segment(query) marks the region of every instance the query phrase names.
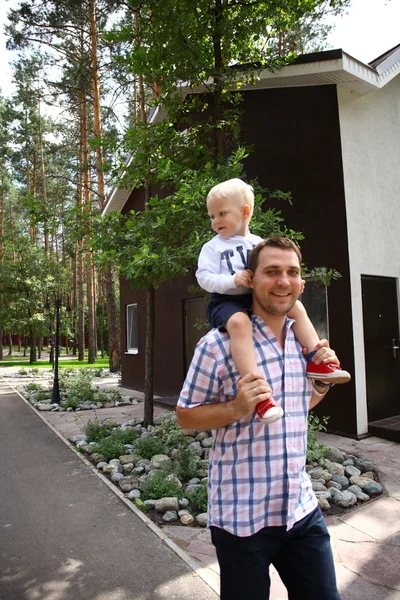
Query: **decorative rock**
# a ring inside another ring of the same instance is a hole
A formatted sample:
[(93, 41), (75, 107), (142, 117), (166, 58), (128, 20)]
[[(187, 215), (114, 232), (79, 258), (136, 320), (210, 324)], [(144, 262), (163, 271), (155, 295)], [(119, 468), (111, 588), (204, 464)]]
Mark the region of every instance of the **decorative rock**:
[(209, 434), (207, 432), (203, 431), (196, 435), (195, 440), (196, 441), (201, 442), (209, 437)]
[(144, 503), (145, 504), (147, 508), (151, 509), (155, 508), (155, 507), (157, 500), (151, 499), (147, 500), (145, 500)]
[(372, 481), (363, 487), (363, 492), (369, 495), (375, 495), (381, 493), (383, 489), (381, 485), (378, 482)]
[(188, 481), (188, 485), (195, 485), (200, 483), (200, 479), (196, 478), (193, 478)]
[(359, 475), (361, 476), (352, 476), (350, 479), (350, 483), (353, 485), (358, 485), (363, 491), (365, 487), (366, 486), (372, 482), (372, 479), (368, 478), (363, 475)]
[(127, 497), (128, 497), (129, 500), (135, 500), (136, 498), (140, 498), (141, 494), (140, 490), (136, 489), (134, 489), (130, 491)]
[(171, 482), (175, 484), (178, 487), (183, 487), (183, 485), (179, 478), (176, 474), (170, 473), (166, 478), (166, 480)]
[(334, 462), (342, 464), (345, 459), (343, 453), (341, 452), (337, 449), (333, 447), (327, 447), (325, 448), (324, 457), (326, 458), (332, 462)]
[(327, 483), (326, 485), (328, 489), (332, 488), (336, 488), (338, 490), (342, 490), (342, 486), (341, 484), (336, 482), (332, 480), (328, 482)]
[(178, 511), (178, 515), (182, 524), (182, 525), (189, 526), (193, 525), (194, 521), (194, 518), (189, 511), (185, 510)]
[(176, 511), (172, 510), (165, 512), (162, 518), (164, 522), (170, 522), (178, 519), (178, 515)]
[(329, 503), (327, 499), (323, 497), (318, 497), (318, 503), (322, 511), (327, 511), (331, 508)]
[(212, 437), (208, 437), (201, 442), (201, 446), (208, 449), (213, 447), (213, 439)]
[(145, 467), (140, 466), (133, 468), (132, 472), (138, 475), (140, 475), (144, 473), (145, 471)]
[(309, 471), (308, 474), (309, 475), (311, 479), (317, 480), (321, 479), (324, 481), (328, 481), (332, 479), (332, 475), (328, 470), (324, 469), (321, 467), (316, 467)]
[(362, 477), (371, 479), (373, 481), (377, 480), (376, 479), (375, 473), (372, 471), (368, 471), (363, 473), (362, 472)]
[(103, 473), (109, 474), (118, 473), (122, 473), (122, 465), (108, 463), (108, 464), (103, 467)]
[(350, 466), (346, 466), (345, 471), (345, 475), (349, 478), (351, 478), (353, 476), (357, 476), (361, 475), (361, 471), (354, 466), (348, 465)]
[(367, 494), (363, 492), (359, 486), (355, 485), (350, 485), (347, 491), (348, 491), (354, 494), (357, 498), (359, 500), (363, 502), (368, 501), (370, 498)]
[(373, 471), (373, 466), (371, 462), (368, 459), (364, 458), (360, 458), (356, 459), (355, 466), (362, 472), (360, 473), (371, 472)]
[(342, 493), (343, 492), (334, 487), (331, 487), (329, 490), (332, 499), (335, 499), (336, 497), (340, 497)]
[(134, 470), (132, 469), (134, 468), (132, 463), (127, 464), (123, 465), (123, 473), (126, 474), (130, 473)]
[(326, 486), (318, 481), (312, 480), (312, 489), (316, 492), (327, 491), (327, 490)]
[(138, 488), (138, 480), (136, 477), (128, 476), (124, 476), (126, 477), (122, 477), (119, 481), (118, 484), (121, 490), (125, 493), (129, 492), (134, 489)]
[(156, 512), (160, 513), (164, 513), (168, 511), (174, 511), (177, 513), (179, 509), (179, 499), (176, 497), (165, 497), (161, 499), (156, 501), (155, 508)]
[(190, 503), (188, 499), (187, 498), (183, 498), (179, 500), (179, 506), (184, 507), (182, 508), (186, 508), (188, 507)]
[(207, 527), (207, 513), (202, 513), (196, 516), (196, 521), (200, 527)]
[(358, 458), (354, 455), (350, 455), (346, 454), (345, 455), (344, 454), (345, 460), (349, 460), (350, 459), (354, 461), (354, 465), (357, 459), (358, 461)]
[(124, 477), (122, 473), (117, 473), (113, 472), (111, 476), (111, 480), (116, 483), (120, 482), (120, 480)]
[(153, 467), (158, 468), (162, 467), (161, 466), (171, 462), (171, 460), (167, 455), (161, 454), (157, 454), (152, 457), (150, 463)]
[(204, 478), (208, 476), (208, 470), (204, 469), (200, 469), (196, 471), (196, 473), (200, 478)]
[(343, 475), (333, 475), (332, 480), (333, 481), (340, 484), (341, 485), (343, 490), (346, 490), (349, 486), (349, 480)]
[(200, 442), (193, 442), (188, 445), (189, 450), (194, 454), (201, 457), (203, 453), (203, 450), (201, 445)]
[(357, 498), (354, 493), (349, 492), (346, 490), (347, 491), (339, 492), (340, 493), (334, 496), (334, 503), (341, 507), (346, 508), (348, 508), (352, 506), (357, 503)]
[(96, 465), (96, 467), (98, 470), (102, 470), (104, 466), (106, 466), (108, 463), (104, 461), (99, 461)]
[(198, 484), (192, 484), (187, 486), (185, 490), (185, 494), (188, 495), (189, 495), (196, 492), (201, 488), (201, 484), (200, 483)]
[(329, 491), (328, 490), (326, 491), (316, 491), (315, 493), (315, 497), (316, 495), (317, 499), (321, 498), (325, 498), (327, 501), (331, 500), (332, 497)]
[(127, 455), (123, 455), (119, 457), (119, 459), (122, 465), (133, 464), (134, 462), (133, 456), (129, 454)]
[(352, 459), (347, 459), (341, 464), (345, 467), (346, 466), (352, 465), (353, 467), (355, 464), (354, 460)]
[(197, 430), (183, 430), (182, 432), (184, 437), (191, 437), (195, 438), (197, 434)]

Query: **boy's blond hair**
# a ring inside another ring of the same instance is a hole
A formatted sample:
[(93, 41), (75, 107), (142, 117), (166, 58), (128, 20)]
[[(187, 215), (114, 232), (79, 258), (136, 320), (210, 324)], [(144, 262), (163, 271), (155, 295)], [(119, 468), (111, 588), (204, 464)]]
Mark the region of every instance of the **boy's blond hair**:
[(251, 211), (249, 218), (252, 216), (254, 208), (254, 191), (252, 186), (237, 178), (232, 178), (234, 179), (227, 180), (216, 185), (211, 189), (207, 196), (206, 201), (207, 204), (214, 199), (218, 197), (228, 198), (232, 200), (236, 200), (240, 206), (248, 205)]

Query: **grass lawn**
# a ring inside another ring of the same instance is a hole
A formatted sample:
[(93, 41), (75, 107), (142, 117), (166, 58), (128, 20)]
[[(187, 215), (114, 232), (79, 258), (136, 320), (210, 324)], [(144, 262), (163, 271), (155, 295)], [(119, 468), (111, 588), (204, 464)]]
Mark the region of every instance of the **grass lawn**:
[[(6, 356), (3, 361), (0, 361), (0, 367), (19, 367), (27, 369), (34, 368), (43, 368), (47, 369), (51, 368), (51, 364), (47, 358), (33, 363), (29, 363), (29, 357), (20, 357)], [(104, 358), (99, 358), (99, 356), (94, 364), (88, 364), (87, 361), (79, 361), (76, 359), (60, 359), (58, 363), (59, 369), (64, 368), (109, 368), (109, 361), (108, 357)]]

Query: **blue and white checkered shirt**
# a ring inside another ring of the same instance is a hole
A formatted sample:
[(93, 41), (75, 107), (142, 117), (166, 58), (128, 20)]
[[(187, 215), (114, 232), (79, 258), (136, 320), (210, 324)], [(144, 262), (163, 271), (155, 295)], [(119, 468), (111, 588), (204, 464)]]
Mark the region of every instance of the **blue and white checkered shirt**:
[[(293, 320), (287, 319), (286, 325), (285, 346), (283, 350), (272, 331), (260, 317), (253, 316), (253, 337), (259, 369), (263, 371), (273, 391), (273, 399), (284, 408), (284, 417), (271, 425), (264, 425), (255, 413), (226, 426), (213, 430), (214, 443), (210, 459), (209, 482), (208, 525), (221, 528), (241, 537), (250, 536), (266, 526), (286, 526), (288, 531), (297, 522), (309, 514), (318, 504), (305, 471), (305, 462), (307, 443), (307, 417), (311, 395), (311, 382), (305, 378), (305, 362), (300, 345), (295, 338), (292, 328)], [(183, 408), (193, 408), (201, 405), (232, 400), (236, 395), (239, 376), (230, 353), (230, 340), (228, 334), (212, 329), (198, 344), (177, 405)]]

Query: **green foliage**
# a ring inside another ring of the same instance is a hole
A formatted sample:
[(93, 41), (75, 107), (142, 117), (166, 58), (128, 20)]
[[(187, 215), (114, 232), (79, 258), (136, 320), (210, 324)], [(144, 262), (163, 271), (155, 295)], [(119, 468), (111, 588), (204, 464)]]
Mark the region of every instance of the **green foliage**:
[(78, 402), (94, 402), (94, 390), (91, 385), (92, 379), (92, 374), (90, 371), (83, 369), (78, 369), (73, 372), (72, 376), (67, 377), (59, 376), (60, 389), (65, 389), (69, 397), (74, 399)]
[(185, 447), (185, 437), (181, 428), (178, 423), (175, 415), (168, 417), (164, 418), (160, 424), (155, 427), (155, 434), (160, 441), (167, 452), (171, 451), (173, 449), (181, 447)]
[(179, 447), (170, 468), (170, 472), (176, 474), (181, 481), (186, 482), (192, 478), (196, 476), (197, 466), (194, 455), (187, 447)]
[(310, 412), (308, 416), (308, 427), (307, 450), (307, 461), (311, 463), (316, 461), (323, 456), (325, 449), (323, 445), (319, 443), (317, 436), (318, 432), (326, 431), (326, 427), (329, 417), (323, 417), (321, 422), (318, 416), (311, 412)]
[(23, 367), (18, 370), (19, 375), (24, 376), (26, 376), (28, 372), (27, 371), (27, 370)]
[(126, 449), (123, 442), (116, 436), (110, 435), (110, 436), (100, 439), (93, 448), (93, 452), (99, 453), (103, 455), (106, 461), (109, 461), (122, 455), (126, 454)]
[(87, 424), (83, 428), (84, 433), (87, 437), (89, 441), (94, 441), (96, 442), (102, 439), (107, 437), (111, 434), (113, 429), (112, 425), (108, 422), (104, 422), (102, 423), (97, 420), (93, 421), (89, 420)]
[(175, 482), (167, 479), (168, 475), (161, 469), (151, 473), (151, 477), (146, 480), (141, 490), (143, 500), (152, 499), (160, 499), (164, 497), (174, 497), (183, 498), (183, 488), (178, 486)]
[(37, 376), (39, 373), (39, 368), (35, 367), (34, 366), (31, 370), (31, 374), (35, 376)]
[(93, 392), (93, 398), (94, 402), (98, 402), (103, 404), (116, 402), (122, 399), (120, 392), (116, 389), (106, 389), (102, 390), (100, 389)]
[(166, 453), (166, 449), (163, 442), (154, 435), (149, 435), (149, 436), (138, 438), (134, 444), (135, 453), (143, 458), (150, 459), (157, 454), (162, 454)]
[(37, 383), (32, 382), (28, 384), (27, 384), (25, 388), (27, 392), (33, 392), (41, 389), (41, 385)]
[(60, 403), (62, 407), (66, 409), (71, 408), (74, 410), (76, 410), (79, 404), (79, 400), (77, 398), (73, 397), (67, 397), (66, 399), (61, 401)]
[(207, 512), (208, 504), (208, 492), (207, 485), (203, 484), (199, 489), (194, 492), (187, 494), (188, 499), (193, 503), (195, 507), (195, 511), (198, 513), (203, 513)]

